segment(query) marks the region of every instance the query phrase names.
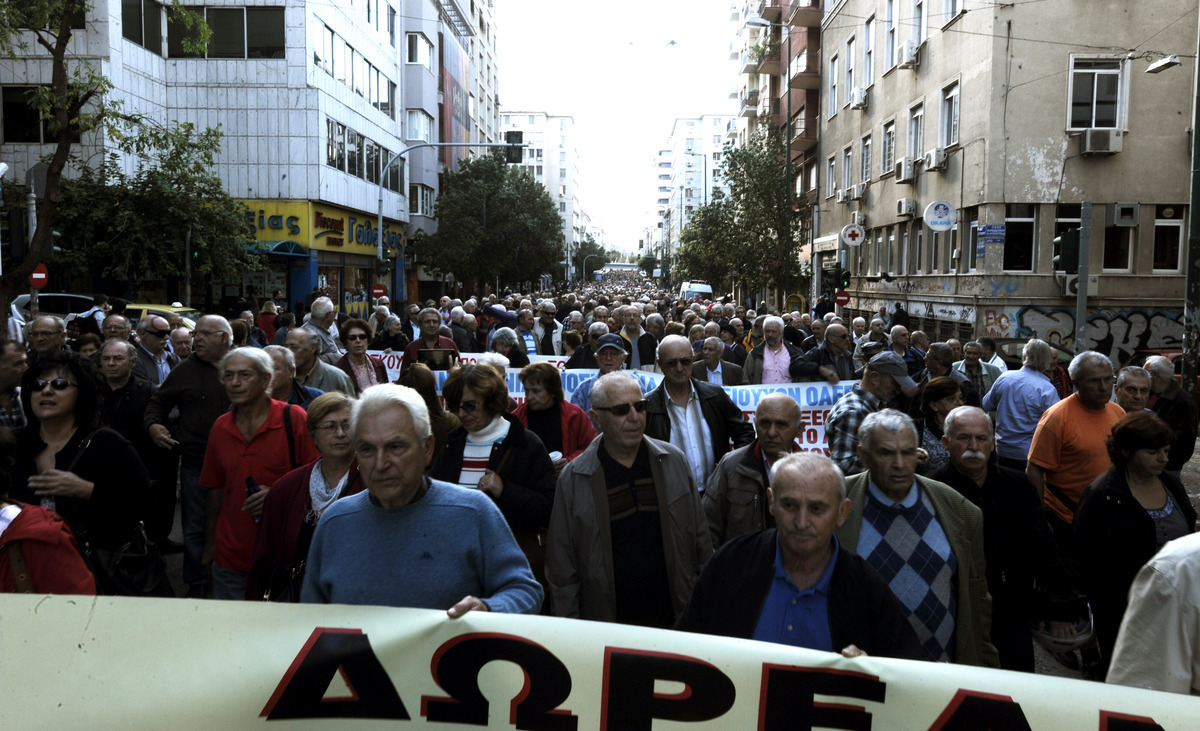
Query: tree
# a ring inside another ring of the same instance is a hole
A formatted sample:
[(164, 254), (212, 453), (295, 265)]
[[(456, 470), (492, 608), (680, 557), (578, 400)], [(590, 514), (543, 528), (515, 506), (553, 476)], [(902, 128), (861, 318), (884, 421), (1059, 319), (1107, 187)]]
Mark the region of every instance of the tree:
[(648, 277), (653, 276), (653, 271), (658, 265), (658, 258), (650, 255), (645, 255), (640, 258), (638, 262), (638, 267), (643, 270)]
[[(22, 261), (5, 266), (0, 282), (0, 300), (7, 302), (26, 289), (29, 275), (44, 258), (52, 239), (62, 179), (73, 145), (86, 133), (103, 130), (122, 117), (119, 104), (105, 98), (113, 85), (87, 59), (68, 55), (73, 25), (91, 6), (87, 0), (25, 0), (0, 4), (0, 53), (14, 59), (34, 43), (49, 55), (51, 84), (37, 88), (26, 101), (42, 115), (48, 140), (55, 146), (48, 156), (45, 182), (38, 208), (38, 219), (28, 251)], [(182, 7), (178, 0), (172, 0), (170, 11), (172, 17), (197, 30), (197, 45), (203, 49), (212, 33), (198, 14)], [(8, 308), (3, 306), (3, 317), (8, 318)]]
[(732, 247), (734, 224), (736, 213), (732, 201), (724, 196), (723, 192), (718, 189), (713, 191), (713, 199), (708, 203), (699, 207), (680, 236), (680, 245), (676, 252), (676, 278), (686, 280), (708, 280), (713, 286), (715, 291), (727, 291), (734, 282), (733, 272), (741, 265), (740, 252), (735, 252)]
[(219, 178), (212, 172), (223, 135), (219, 129), (208, 129), (198, 133), (190, 122), (167, 128), (143, 123), (137, 133), (120, 138), (118, 149), (138, 161), (133, 175), (124, 173), (120, 154), (111, 151), (98, 168), (82, 167), (79, 179), (64, 181), (56, 216), (56, 228), (62, 235), (60, 245), (66, 255), (55, 262), (69, 275), (98, 274), (124, 280), (178, 277), (190, 272), (221, 277), (237, 272), (263, 268), (262, 256), (246, 248), (251, 241), (246, 225), (247, 208), (226, 193)]
[(449, 273), (468, 285), (488, 281), (515, 282), (536, 278), (538, 274), (553, 271), (565, 254), (562, 221), (556, 206), (543, 186), (519, 167), (507, 167), (503, 151), (493, 150), (490, 154), (466, 160), (457, 172), (445, 169), (435, 211), (439, 227), (433, 235), (418, 234), (413, 240), (414, 250), (434, 273)]
[(591, 280), (594, 272), (600, 269), (608, 263), (608, 256), (602, 247), (597, 243), (592, 235), (587, 233), (583, 241), (579, 243), (572, 258), (573, 262), (579, 270), (584, 272), (583, 276), (584, 280)]

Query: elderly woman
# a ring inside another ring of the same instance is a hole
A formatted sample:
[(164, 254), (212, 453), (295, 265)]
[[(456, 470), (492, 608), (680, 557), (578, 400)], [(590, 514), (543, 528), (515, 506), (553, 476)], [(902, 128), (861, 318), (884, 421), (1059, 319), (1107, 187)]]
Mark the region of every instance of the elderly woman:
[(404, 324), (399, 316), (392, 314), (385, 321), (384, 325), (376, 334), (370, 345), (371, 350), (381, 350), (386, 353), (397, 352), (402, 353), (409, 343), (410, 339), (405, 332)]
[(449, 436), (462, 426), (456, 415), (448, 412), (443, 408), (442, 401), (437, 391), (436, 377), (429, 367), (421, 363), (417, 363), (401, 372), (396, 384), (411, 388), (419, 394), (425, 403), (429, 413), (431, 431), (435, 438), (434, 454), (425, 471), (431, 471)]
[(1128, 591), (1137, 572), (1166, 542), (1193, 533), (1197, 515), (1179, 479), (1164, 470), (1175, 435), (1170, 427), (1155, 415), (1142, 411), (1128, 414), (1115, 424), (1106, 445), (1113, 466), (1093, 481), (1083, 494), (1074, 519), (1077, 554), (1084, 589), (1091, 603), (1096, 631), (1106, 669), (1126, 606)]
[(557, 474), (571, 460), (583, 452), (596, 436), (595, 430), (587, 414), (579, 407), (565, 400), (560, 371), (549, 362), (536, 362), (525, 366), (519, 374), (525, 389), (525, 401), (518, 406), (513, 414), (524, 426), (538, 436), (549, 453)]
[(515, 331), (508, 327), (501, 327), (494, 332), (492, 343), (492, 351), (508, 358), (510, 366), (514, 368), (522, 368), (530, 363), (528, 356), (524, 348), (524, 341), (519, 339)]
[(918, 466), (918, 473), (930, 477), (940, 472), (949, 462), (949, 453), (942, 441), (945, 419), (951, 410), (963, 404), (962, 386), (958, 380), (946, 376), (934, 378), (928, 381), (923, 392), (921, 408), (923, 415), (921, 445), (929, 457)]
[(330, 392), (317, 397), (309, 406), (307, 412), (308, 431), (321, 456), (313, 462), (287, 473), (272, 486), (263, 504), (251, 568), (247, 582), (246, 599), (297, 602), (304, 573), (304, 561), (317, 523), (326, 508), (338, 499), (361, 491), (363, 487), (349, 433), (349, 424), (352, 399), (339, 392)]
[(442, 387), (448, 410), (458, 414), (462, 427), (450, 436), (431, 473), (433, 478), (481, 490), (493, 498), (526, 553), (536, 576), (543, 577), (544, 550), (540, 556), (531, 547), (541, 547), (536, 534), (548, 525), (555, 490), (556, 476), (553, 464), (542, 441), (514, 417), (505, 413), (509, 398), (507, 384), (494, 368), (484, 365), (469, 365), (453, 370)]
[(369, 323), (359, 318), (351, 318), (342, 323), (339, 329), (340, 340), (347, 350), (334, 365), (346, 373), (354, 387), (355, 397), (371, 386), (388, 382), (387, 373), (383, 363), (367, 354), (368, 344), (371, 338)]
[(96, 576), (97, 586), (101, 594), (131, 594), (174, 595), (161, 570), (161, 557), (156, 554), (158, 571), (149, 585), (133, 586), (124, 581), (130, 577), (106, 570), (107, 558), (143, 533), (139, 525), (151, 500), (148, 474), (137, 451), (116, 432), (98, 425), (101, 382), (92, 361), (82, 356), (65, 352), (41, 359), (22, 378), (22, 399), (27, 405), (30, 424), (17, 435), (17, 461), (13, 475), (12, 499), (38, 505), (59, 513), (75, 535)]

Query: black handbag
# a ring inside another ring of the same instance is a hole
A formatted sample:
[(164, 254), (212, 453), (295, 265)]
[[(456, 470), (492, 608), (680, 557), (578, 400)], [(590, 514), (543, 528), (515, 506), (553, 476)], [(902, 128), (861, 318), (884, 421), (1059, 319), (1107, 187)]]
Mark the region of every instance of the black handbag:
[[(297, 559), (299, 560), (273, 566), (263, 591), (262, 600), (268, 602), (291, 603), (299, 603), (306, 569), (306, 558)], [(297, 542), (297, 555), (306, 557), (315, 531), (315, 523), (306, 520), (301, 527)]]
[(98, 593), (106, 595), (152, 597), (175, 597), (174, 592), (167, 577), (164, 563), (161, 553), (155, 544), (148, 539), (143, 523), (139, 521), (136, 525), (130, 540), (118, 548), (110, 550), (94, 547), (84, 534), (80, 541), (84, 559), (96, 579)]

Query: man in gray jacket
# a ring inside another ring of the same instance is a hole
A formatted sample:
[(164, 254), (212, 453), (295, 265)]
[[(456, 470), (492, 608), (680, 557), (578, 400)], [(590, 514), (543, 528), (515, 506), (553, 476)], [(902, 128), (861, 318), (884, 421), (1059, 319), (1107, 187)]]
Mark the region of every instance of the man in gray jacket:
[(627, 373), (618, 371), (599, 377), (592, 391), (590, 416), (603, 433), (582, 454), (568, 464), (560, 476), (547, 535), (546, 574), (553, 615), (665, 628), (672, 627), (687, 603), (696, 580), (713, 550), (698, 493), (682, 452), (670, 444), (645, 437), (646, 405), (638, 381)]

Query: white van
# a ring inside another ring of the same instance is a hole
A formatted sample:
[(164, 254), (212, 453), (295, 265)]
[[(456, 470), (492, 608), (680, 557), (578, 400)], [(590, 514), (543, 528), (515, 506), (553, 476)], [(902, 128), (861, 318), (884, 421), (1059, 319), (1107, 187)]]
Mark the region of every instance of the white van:
[(683, 283), (680, 288), (679, 299), (685, 302), (691, 302), (697, 298), (711, 300), (713, 299), (713, 290), (706, 280), (691, 280)]

